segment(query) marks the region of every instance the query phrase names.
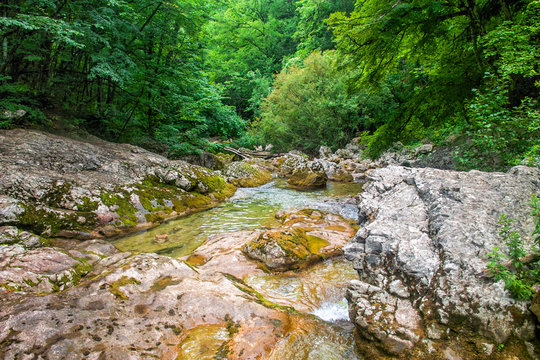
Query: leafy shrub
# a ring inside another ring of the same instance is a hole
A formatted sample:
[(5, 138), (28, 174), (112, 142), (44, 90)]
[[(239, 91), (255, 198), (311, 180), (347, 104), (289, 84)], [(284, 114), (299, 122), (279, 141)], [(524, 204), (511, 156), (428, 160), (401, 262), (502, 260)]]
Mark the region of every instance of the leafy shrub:
[(514, 107), (509, 104), (509, 87), (505, 86), (504, 82), (492, 75), (488, 75), (491, 85), (482, 91), (475, 90), (475, 98), (468, 104), (468, 121), (461, 131), (470, 138), (470, 143), (462, 148), (462, 152), (458, 159), (464, 169), (473, 168), (488, 170), (503, 170), (510, 166), (519, 164), (527, 156), (534, 156), (534, 148), (540, 147), (540, 112), (538, 108), (538, 100), (527, 98), (523, 99), (520, 105)]
[(520, 234), (512, 228), (513, 220), (502, 214), (499, 224), (501, 228), (499, 233), (503, 242), (508, 249), (508, 255), (503, 254), (499, 247), (495, 247), (492, 252), (488, 255), (488, 268), (496, 281), (504, 280), (505, 288), (510, 291), (513, 296), (519, 299), (530, 299), (534, 294), (532, 287), (536, 284), (540, 283), (540, 256), (539, 252), (540, 244), (540, 205), (538, 197), (536, 195), (532, 197), (531, 204), (533, 209), (531, 214), (535, 222), (535, 229), (533, 233), (534, 244), (530, 247), (526, 246)]

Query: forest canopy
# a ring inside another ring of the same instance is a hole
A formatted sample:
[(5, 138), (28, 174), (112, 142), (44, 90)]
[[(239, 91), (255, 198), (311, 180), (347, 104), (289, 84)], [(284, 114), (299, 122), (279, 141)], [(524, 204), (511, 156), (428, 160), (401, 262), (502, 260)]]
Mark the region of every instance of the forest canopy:
[(408, 145), (423, 140), (455, 146), (463, 168), (500, 169), (540, 155), (539, 75), (540, 53), (540, 1), (522, 0), (366, 1), (342, 0), (211, 0), (134, 1), (118, 0), (7, 0), (0, 5), (0, 128), (24, 126), (50, 127), (58, 118), (67, 128), (82, 129), (109, 140), (134, 143), (156, 150), (163, 150), (173, 157), (204, 151), (217, 151), (224, 140), (242, 147), (272, 143), (279, 152), (296, 148), (314, 154), (322, 144), (336, 149), (362, 134), (370, 156), (378, 156), (398, 140)]

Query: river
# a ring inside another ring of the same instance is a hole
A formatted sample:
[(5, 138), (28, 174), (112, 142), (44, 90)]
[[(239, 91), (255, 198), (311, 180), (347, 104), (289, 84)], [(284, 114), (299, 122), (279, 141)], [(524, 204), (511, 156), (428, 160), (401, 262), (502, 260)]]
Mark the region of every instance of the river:
[[(266, 359), (310, 360), (321, 359), (360, 359), (355, 350), (353, 325), (349, 322), (347, 303), (345, 296), (346, 287), (351, 280), (359, 278), (351, 263), (340, 257), (324, 261), (303, 271), (257, 276), (249, 276), (243, 280), (267, 299), (277, 304), (294, 307), (300, 314), (293, 316), (294, 324), (290, 333), (281, 339)], [(162, 224), (158, 227), (119, 239), (114, 242), (115, 246), (123, 251), (144, 252), (153, 252), (174, 257), (182, 257), (191, 253), (212, 235), (232, 231), (278, 225), (274, 215), (278, 211), (290, 209), (317, 208), (338, 213), (345, 217), (354, 218), (356, 215), (354, 206), (343, 205), (335, 198), (360, 193), (362, 184), (351, 184), (329, 183), (326, 189), (304, 192), (290, 189), (283, 180), (278, 180), (260, 187), (239, 189), (233, 197), (216, 208)], [(211, 351), (206, 354), (201, 353), (201, 347), (212, 349), (209, 343), (221, 341), (220, 331), (209, 327), (184, 347), (182, 359), (212, 359), (214, 355)], [(164, 244), (157, 244), (153, 241), (156, 235), (168, 234), (169, 241)]]

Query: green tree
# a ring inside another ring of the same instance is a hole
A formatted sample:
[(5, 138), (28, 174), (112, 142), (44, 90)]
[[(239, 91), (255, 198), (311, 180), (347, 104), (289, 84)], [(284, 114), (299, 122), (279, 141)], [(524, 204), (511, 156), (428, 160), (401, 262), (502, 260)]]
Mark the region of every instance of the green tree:
[(212, 70), (212, 79), (225, 86), (226, 103), (235, 107), (244, 118), (251, 119), (257, 114), (261, 99), (268, 94), (273, 75), (281, 70), (283, 60), (296, 51), (297, 42), (292, 36), (296, 30), (297, 21), (295, 0), (237, 0), (216, 8), (212, 15), (213, 21), (206, 26), (212, 40), (207, 55), (207, 61)]
[(262, 108), (262, 118), (256, 125), (256, 131), (265, 142), (271, 143), (279, 150), (287, 150), (298, 148), (311, 153), (316, 153), (321, 145), (330, 146), (335, 149), (343, 146), (362, 131), (380, 126), (387, 115), (391, 114), (395, 104), (389, 89), (375, 94), (359, 92), (349, 96), (346, 85), (351, 76), (346, 72), (340, 71), (337, 65), (337, 56), (332, 50), (323, 54), (317, 52), (310, 55), (304, 62), (303, 67), (293, 67), (284, 70), (277, 76), (272, 93), (266, 98)]
[[(171, 144), (197, 142), (208, 136), (228, 136), (238, 133), (245, 124), (230, 108), (222, 104), (221, 88), (208, 79), (203, 59), (206, 40), (201, 28), (206, 21), (209, 3), (201, 0), (173, 1), (142, 0), (137, 2), (100, 0), (62, 1), (28, 1), (12, 0), (1, 5), (0, 36), (2, 46), (0, 92), (3, 99), (1, 106), (8, 109), (32, 106), (54, 113), (82, 118), (77, 124), (83, 124), (90, 130), (108, 139), (143, 143), (159, 140)], [(3, 126), (17, 125), (12, 120), (3, 118)], [(178, 149), (192, 149), (187, 145)]]
[[(526, 45), (526, 29), (520, 30), (519, 47), (512, 50), (508, 47), (496, 50), (495, 43), (510, 45), (510, 37), (501, 36), (501, 24), (516, 24), (517, 28), (523, 27), (521, 20), (531, 7), (536, 9), (538, 1), (521, 1), (511, 2), (496, 0), (480, 1), (476, 0), (460, 1), (455, 0), (435, 1), (416, 0), (402, 1), (357, 1), (355, 9), (351, 14), (338, 13), (331, 16), (330, 21), (333, 27), (338, 46), (348, 66), (361, 69), (355, 83), (359, 87), (379, 87), (389, 75), (398, 73), (400, 64), (405, 63), (413, 68), (407, 81), (414, 83), (414, 92), (399, 107), (395, 116), (382, 128), (377, 131), (371, 143), (379, 146), (371, 152), (375, 155), (398, 139), (406, 139), (425, 135), (429, 130), (447, 126), (455, 127), (460, 121), (467, 121), (470, 111), (465, 104), (473, 97), (473, 89), (480, 89), (485, 82), (484, 75), (487, 71), (505, 78), (500, 72), (503, 67), (502, 60), (516, 57), (524, 59), (525, 54), (537, 53), (538, 37), (533, 35), (527, 39), (531, 41)], [(520, 67), (520, 76), (512, 76), (514, 85), (507, 95), (511, 106), (520, 106), (526, 95), (519, 91), (518, 83), (530, 83), (535, 81), (525, 67)], [(534, 98), (538, 97), (537, 87), (534, 91)]]

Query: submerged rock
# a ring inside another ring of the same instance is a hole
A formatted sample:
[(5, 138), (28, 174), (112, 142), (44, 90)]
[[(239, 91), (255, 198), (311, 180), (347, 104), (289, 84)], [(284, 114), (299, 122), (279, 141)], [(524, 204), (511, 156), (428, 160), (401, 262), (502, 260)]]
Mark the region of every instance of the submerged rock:
[(171, 161), (135, 146), (111, 143), (95, 139), (90, 142), (79, 141), (41, 132), (20, 130), (0, 131), (0, 165), (3, 170), (0, 175), (0, 225), (10, 225), (47, 238), (57, 237), (87, 239), (99, 237), (109, 237), (151, 226), (165, 220), (214, 206), (234, 193), (235, 187), (208, 169), (188, 164), (182, 161)]
[(504, 284), (485, 277), (487, 254), (501, 244), (497, 222), (503, 213), (515, 219), (516, 228), (523, 234), (532, 234), (534, 224), (530, 217), (528, 203), (532, 194), (540, 191), (540, 172), (536, 169), (517, 167), (508, 173), (459, 172), (430, 169), (414, 169), (393, 166), (368, 172), (370, 182), (359, 197), (361, 227), (350, 244), (345, 247), (345, 254), (358, 271), (361, 281), (353, 283), (349, 290), (350, 316), (363, 338), (374, 343), (385, 352), (392, 354), (415, 353), (437, 348), (442, 354), (447, 350), (456, 354), (456, 358), (486, 358), (483, 344), (494, 345), (503, 344), (512, 338), (522, 341), (509, 350), (528, 356), (525, 342), (534, 340), (535, 320), (529, 311), (527, 302), (513, 299), (504, 288)]
[(169, 237), (168, 234), (159, 234), (157, 235), (156, 235), (153, 241), (154, 243), (161, 244), (165, 243), (169, 241)]

